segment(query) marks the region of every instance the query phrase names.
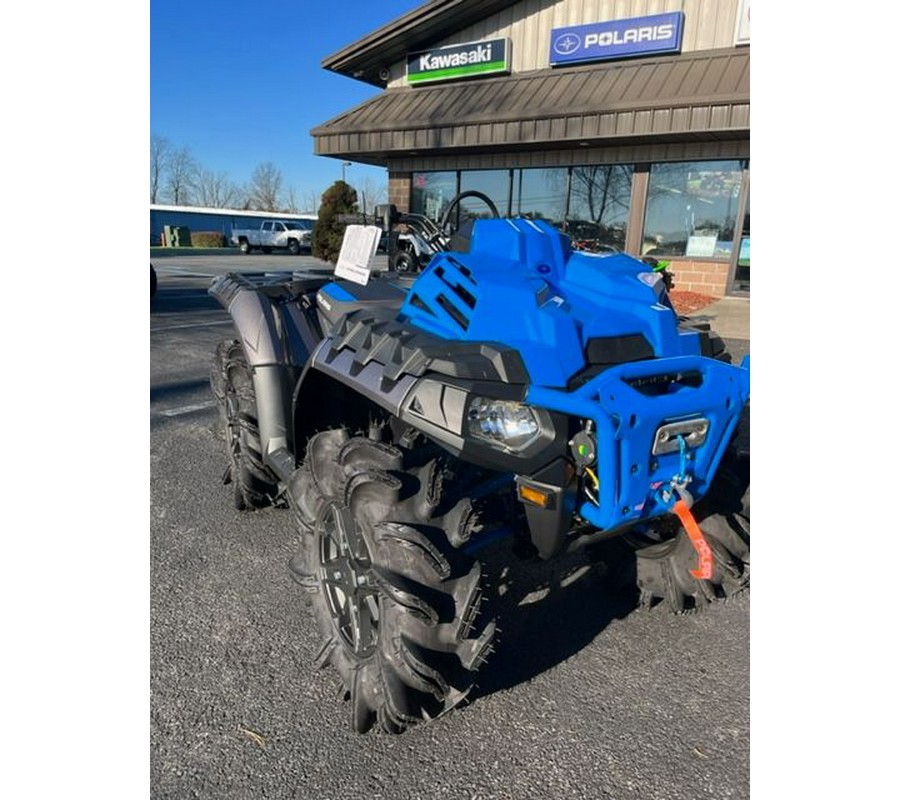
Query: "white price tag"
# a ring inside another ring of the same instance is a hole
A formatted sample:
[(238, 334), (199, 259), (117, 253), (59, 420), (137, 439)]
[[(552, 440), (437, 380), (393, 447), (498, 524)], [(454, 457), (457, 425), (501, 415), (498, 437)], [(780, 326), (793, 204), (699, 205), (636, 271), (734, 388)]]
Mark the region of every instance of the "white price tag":
[(337, 264), (334, 273), (336, 277), (345, 279), (365, 286), (369, 280), (382, 230), (376, 226), (348, 225), (345, 232)]

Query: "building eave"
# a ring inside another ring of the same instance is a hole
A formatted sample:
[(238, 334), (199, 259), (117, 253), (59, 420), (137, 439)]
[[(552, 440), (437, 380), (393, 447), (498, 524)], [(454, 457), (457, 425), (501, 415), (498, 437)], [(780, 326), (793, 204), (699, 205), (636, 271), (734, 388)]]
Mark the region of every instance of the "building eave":
[(458, 31), (490, 15), (515, 4), (519, 0), (430, 0), (322, 60), (321, 67), (379, 87), (386, 85), (381, 72), (404, 58), (407, 53), (427, 48)]

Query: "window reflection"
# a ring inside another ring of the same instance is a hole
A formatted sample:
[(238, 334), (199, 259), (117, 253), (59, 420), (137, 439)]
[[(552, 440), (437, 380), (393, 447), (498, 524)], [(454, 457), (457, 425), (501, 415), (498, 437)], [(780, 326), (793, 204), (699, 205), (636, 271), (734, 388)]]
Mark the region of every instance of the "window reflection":
[(650, 173), (642, 254), (716, 258), (728, 259), (731, 255), (741, 182), (741, 163), (736, 160), (653, 164)]
[(450, 202), (457, 194), (457, 175), (456, 171), (413, 173), (410, 211), (415, 214), (422, 214), (437, 222)]
[(576, 248), (590, 250), (603, 250), (611, 247), (624, 251), (630, 205), (633, 165), (610, 165), (574, 166), (571, 171), (571, 185), (568, 217), (565, 228)]
[[(492, 199), (500, 215), (546, 220), (567, 232), (576, 248), (591, 250), (624, 249), (629, 222), (634, 165), (625, 164), (603, 164), (558, 168), (475, 170), (412, 173), (411, 210), (439, 222), (451, 201), (459, 192), (477, 190)], [(742, 178), (742, 163), (738, 160), (655, 163), (650, 166), (641, 255), (731, 259)], [(490, 208), (478, 198), (465, 198), (449, 221), (454, 230), (468, 221), (491, 216)], [(749, 284), (749, 210), (748, 206), (738, 259), (737, 282)]]
[(514, 171), (512, 212), (513, 216), (545, 220), (559, 227), (563, 225), (565, 214), (568, 177), (566, 168), (553, 168), (551, 169), (522, 169)]
[[(510, 170), (474, 170), (461, 172), (460, 181), (460, 192), (475, 190), (487, 196), (495, 205), (500, 216), (506, 218), (509, 214)], [(460, 202), (458, 221), (459, 227), (469, 220), (491, 218), (493, 214), (485, 202), (477, 198), (468, 197)], [(457, 225), (456, 220), (451, 220), (451, 224)]]

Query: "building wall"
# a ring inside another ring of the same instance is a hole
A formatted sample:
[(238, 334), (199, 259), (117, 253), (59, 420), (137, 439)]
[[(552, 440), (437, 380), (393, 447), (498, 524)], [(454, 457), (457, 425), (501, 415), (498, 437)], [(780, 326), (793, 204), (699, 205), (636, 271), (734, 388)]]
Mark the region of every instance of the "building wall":
[(682, 291), (690, 291), (714, 297), (722, 297), (726, 296), (729, 263), (725, 261), (693, 261), (680, 258), (670, 260), (667, 271), (672, 275), (675, 289)]
[(394, 205), (400, 211), (406, 213), (410, 212), (411, 178), (411, 172), (397, 171), (392, 168), (389, 171), (388, 193), (389, 197), (388, 202)]
[[(434, 46), (445, 46), (495, 38), (510, 37), (512, 44), (512, 72), (549, 68), (550, 35), (553, 28), (680, 11), (685, 12), (685, 21), (682, 52), (733, 47), (739, 0), (523, 0), (518, 3), (448, 37)], [(392, 64), (388, 88), (406, 86), (406, 60)]]
[(282, 214), (275, 212), (244, 211), (232, 209), (213, 209), (176, 206), (150, 205), (150, 245), (160, 245), (162, 233), (165, 225), (187, 227), (192, 233), (203, 232), (219, 232), (228, 240), (233, 228), (257, 227), (264, 219), (316, 219), (316, 214)]
[(708, 142), (675, 142), (638, 145), (616, 145), (609, 147), (589, 147), (574, 149), (483, 154), (404, 156), (388, 159), (388, 168), (391, 175), (395, 172), (432, 171), (467, 169), (531, 168), (598, 164), (706, 160), (738, 158), (750, 158), (750, 140), (743, 139)]

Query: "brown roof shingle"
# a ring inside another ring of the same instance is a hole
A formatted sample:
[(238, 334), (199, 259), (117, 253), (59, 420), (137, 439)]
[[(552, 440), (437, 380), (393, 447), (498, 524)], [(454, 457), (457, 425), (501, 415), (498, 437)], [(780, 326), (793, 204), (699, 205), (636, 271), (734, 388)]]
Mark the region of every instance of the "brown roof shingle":
[(420, 152), (484, 152), (498, 148), (577, 145), (585, 141), (590, 144), (652, 136), (679, 138), (730, 138), (749, 135), (750, 51), (745, 47), (571, 68), (539, 70), (505, 77), (433, 86), (406, 87), (387, 91), (311, 130), (317, 154), (384, 164), (386, 154), (413, 149)]

